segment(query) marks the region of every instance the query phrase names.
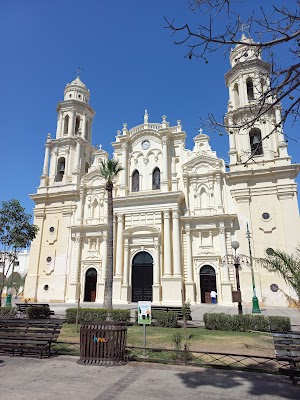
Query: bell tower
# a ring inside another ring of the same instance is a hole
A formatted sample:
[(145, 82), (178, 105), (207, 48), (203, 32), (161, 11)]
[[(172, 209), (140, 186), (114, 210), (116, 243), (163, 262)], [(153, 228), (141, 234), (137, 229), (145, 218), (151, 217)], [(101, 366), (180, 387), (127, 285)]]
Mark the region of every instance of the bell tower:
[(225, 77), (229, 92), (228, 112), (225, 117), (225, 121), (229, 137), (229, 142), (230, 170), (237, 170), (244, 167), (244, 163), (258, 168), (276, 165), (285, 165), (290, 163), (290, 158), (287, 152), (287, 145), (284, 139), (281, 122), (281, 108), (280, 104), (270, 108), (274, 99), (266, 95), (270, 87), (270, 64), (261, 59), (261, 52), (253, 40), (242, 35), (241, 42), (231, 52), (230, 56), (231, 70), (226, 73)]
[(64, 100), (58, 103), (57, 109), (58, 115), (56, 134), (55, 139), (51, 139), (50, 133), (47, 138), (43, 170), (40, 183), (40, 187), (60, 187), (63, 185), (79, 184), (81, 176), (86, 173), (92, 162), (92, 155), (93, 149), (91, 144), (92, 136), (92, 124), (95, 113), (89, 104), (90, 93), (85, 84), (78, 77), (64, 88)]

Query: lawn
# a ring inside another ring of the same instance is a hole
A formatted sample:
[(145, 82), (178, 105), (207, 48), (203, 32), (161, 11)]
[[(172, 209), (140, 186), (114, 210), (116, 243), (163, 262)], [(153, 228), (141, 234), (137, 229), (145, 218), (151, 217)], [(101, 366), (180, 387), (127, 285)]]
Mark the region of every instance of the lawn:
[[(212, 331), (201, 328), (187, 328), (188, 343), (190, 351), (209, 351), (242, 354), (258, 355), (274, 357), (274, 351), (272, 335), (265, 333), (242, 332)], [(147, 347), (164, 348), (174, 348), (172, 340), (174, 333), (180, 332), (183, 337), (182, 343), (184, 343), (184, 330), (181, 328), (163, 328), (147, 326)], [(143, 326), (128, 326), (127, 346), (143, 347)], [(59, 341), (68, 342), (75, 342), (79, 343), (79, 332), (76, 332), (75, 324), (69, 324), (65, 323), (60, 333)]]

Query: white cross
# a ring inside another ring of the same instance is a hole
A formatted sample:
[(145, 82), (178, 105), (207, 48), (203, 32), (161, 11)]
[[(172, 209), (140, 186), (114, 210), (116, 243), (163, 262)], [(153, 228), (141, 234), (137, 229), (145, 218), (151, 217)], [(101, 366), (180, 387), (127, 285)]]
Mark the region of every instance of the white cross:
[(203, 130), (201, 127), (199, 130), (200, 135), (201, 133), (202, 135)]

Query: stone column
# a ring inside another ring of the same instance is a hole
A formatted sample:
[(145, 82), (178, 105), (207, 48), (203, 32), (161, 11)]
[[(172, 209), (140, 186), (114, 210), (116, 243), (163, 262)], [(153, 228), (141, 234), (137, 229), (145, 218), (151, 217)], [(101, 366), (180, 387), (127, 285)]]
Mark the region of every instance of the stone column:
[(70, 120), (69, 121), (68, 132), (68, 136), (72, 136), (74, 133), (75, 116), (76, 112), (74, 111), (76, 110), (72, 111)]
[(124, 264), (123, 279), (123, 283), (124, 285), (128, 285), (129, 267), (129, 247), (128, 238), (125, 239), (124, 248)]
[(126, 195), (127, 183), (127, 150), (128, 146), (127, 143), (122, 143), (122, 151), (121, 164), (123, 168), (123, 169), (120, 173), (120, 194), (121, 196), (125, 196)]
[(58, 118), (57, 125), (56, 138), (58, 138), (62, 136), (62, 123), (63, 117), (61, 112), (60, 111)]
[(123, 239), (122, 235), (124, 228), (124, 216), (122, 215), (118, 215), (117, 218), (117, 233), (116, 254), (116, 272), (115, 276), (117, 277), (122, 276), (123, 258)]
[(166, 136), (162, 138), (162, 151), (163, 163), (162, 180), (161, 185), (162, 191), (168, 191), (168, 187), (169, 185), (168, 181), (169, 177), (169, 168), (168, 149), (168, 141), (167, 136)]
[(80, 235), (78, 234), (76, 234), (75, 239), (75, 260), (74, 264), (73, 273), (71, 277), (71, 283), (75, 283), (80, 282), (80, 270), (81, 250), (81, 243), (82, 239)]
[(173, 264), (174, 268), (173, 273), (174, 276), (182, 276), (181, 265), (181, 239), (180, 230), (179, 211), (177, 210), (173, 210), (172, 212), (173, 226)]
[(169, 277), (171, 276), (171, 253), (170, 232), (170, 216), (169, 211), (165, 211), (163, 212), (164, 224), (164, 276)]
[(158, 238), (155, 238), (154, 249), (154, 258), (153, 279), (153, 284), (152, 289), (153, 297), (153, 303), (160, 303), (161, 299), (161, 294), (160, 273), (160, 247)]
[(191, 244), (192, 246), (191, 239), (191, 235), (190, 228), (189, 226), (186, 230), (186, 251), (187, 269), (187, 282), (193, 282), (193, 278), (192, 261), (192, 251)]
[(89, 138), (85, 136), (87, 135), (86, 128), (86, 114), (83, 114), (82, 123), (82, 138), (86, 139), (87, 141), (88, 139)]
[(53, 150), (52, 148), (52, 154), (51, 158), (50, 169), (49, 176), (52, 183), (56, 180), (55, 179), (57, 171), (57, 165), (58, 153), (58, 149)]
[(81, 148), (81, 144), (79, 139), (77, 139), (76, 149), (75, 164), (75, 172), (79, 173), (80, 171), (80, 164)]
[(185, 301), (190, 300), (192, 304), (195, 304), (195, 284), (193, 276), (193, 267), (192, 250), (192, 246), (191, 235), (190, 226), (189, 223), (186, 227), (186, 251), (187, 273), (187, 279), (185, 283)]
[(50, 155), (50, 143), (48, 142), (46, 142), (45, 154), (44, 158), (43, 171), (43, 176), (48, 176), (49, 163)]
[[(116, 301), (128, 303), (130, 299), (129, 291), (130, 287), (129, 282), (128, 284), (129, 270), (129, 242), (128, 238), (124, 238), (124, 263), (123, 278), (123, 282), (120, 288), (120, 297), (118, 300), (116, 297)], [(117, 286), (120, 282), (116, 281), (117, 277), (115, 277), (114, 280), (114, 285), (117, 284)]]

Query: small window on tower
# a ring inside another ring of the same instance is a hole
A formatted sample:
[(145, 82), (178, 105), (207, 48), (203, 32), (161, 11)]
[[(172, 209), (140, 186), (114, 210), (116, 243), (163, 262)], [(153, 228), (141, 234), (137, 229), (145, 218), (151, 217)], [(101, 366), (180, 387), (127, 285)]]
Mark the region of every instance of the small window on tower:
[(262, 141), (261, 132), (258, 128), (255, 128), (250, 131), (249, 136), (250, 141), (251, 153), (252, 154), (255, 156), (260, 155), (264, 154), (263, 153)]
[(56, 182), (60, 182), (64, 179), (63, 178), (65, 171), (65, 158), (61, 157), (62, 158), (59, 158), (57, 165), (57, 172), (55, 180)]
[(139, 174), (138, 170), (135, 170), (132, 175), (132, 192), (138, 192), (139, 190)]
[(67, 114), (64, 119), (64, 129), (63, 134), (66, 135), (68, 134), (69, 121), (69, 117)]
[(80, 122), (80, 116), (77, 116), (76, 118), (75, 131), (75, 135), (77, 135), (79, 130)]
[(152, 178), (152, 189), (155, 190), (161, 189), (160, 188), (160, 170), (157, 166), (153, 171)]
[(254, 100), (254, 93), (253, 86), (253, 82), (251, 78), (247, 78), (246, 83), (247, 89), (247, 93), (248, 101), (250, 101)]

